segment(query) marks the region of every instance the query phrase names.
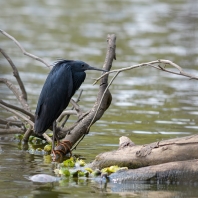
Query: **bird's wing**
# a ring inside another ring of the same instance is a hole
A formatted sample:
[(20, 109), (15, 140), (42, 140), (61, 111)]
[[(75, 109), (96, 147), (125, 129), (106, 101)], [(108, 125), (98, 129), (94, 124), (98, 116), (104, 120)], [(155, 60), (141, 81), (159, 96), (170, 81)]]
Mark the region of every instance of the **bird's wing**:
[(37, 107), (36, 112), (35, 111), (36, 117), (35, 128), (43, 128), (39, 130), (47, 130), (47, 128), (49, 128), (53, 121), (57, 119), (58, 117), (67, 106), (68, 105), (70, 100), (73, 95), (73, 82), (71, 70), (70, 66), (67, 64), (61, 64), (63, 65), (58, 65), (53, 68), (47, 78), (44, 85), (40, 95)]
[(86, 77), (86, 73), (84, 72), (80, 72), (77, 74), (72, 74), (73, 82), (73, 95), (75, 92), (75, 90), (76, 92), (84, 81)]

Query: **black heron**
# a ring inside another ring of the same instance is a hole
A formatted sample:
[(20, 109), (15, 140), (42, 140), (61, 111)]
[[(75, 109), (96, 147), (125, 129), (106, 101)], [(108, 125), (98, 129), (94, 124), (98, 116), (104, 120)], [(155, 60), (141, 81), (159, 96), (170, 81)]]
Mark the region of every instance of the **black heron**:
[[(53, 125), (53, 137), (56, 137), (55, 131), (56, 125), (56, 120), (62, 112), (68, 105), (71, 99), (74, 94), (79, 88), (84, 81), (86, 76), (85, 70), (95, 70), (107, 72), (104, 70), (89, 66), (87, 63), (81, 61), (67, 60), (60, 60), (55, 63), (53, 68), (50, 72), (45, 82), (40, 95), (37, 106), (35, 114), (35, 119), (34, 130), (36, 134), (41, 135), (50, 127)], [(53, 146), (54, 148), (54, 141)]]

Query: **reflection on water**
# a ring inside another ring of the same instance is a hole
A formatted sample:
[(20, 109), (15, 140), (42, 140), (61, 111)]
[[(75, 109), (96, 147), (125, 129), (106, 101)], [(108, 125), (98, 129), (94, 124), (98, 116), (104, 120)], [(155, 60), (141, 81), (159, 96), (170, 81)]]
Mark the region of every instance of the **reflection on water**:
[[(58, 58), (75, 59), (83, 60), (94, 66), (102, 67), (106, 48), (105, 40), (108, 33), (115, 33), (117, 37), (117, 59), (113, 64), (113, 68), (120, 68), (143, 62), (147, 62), (161, 58), (169, 59), (183, 67), (186, 72), (197, 75), (198, 55), (197, 45), (198, 35), (197, 31), (198, 23), (198, 0), (165, 2), (160, 0), (124, 1), (65, 1), (61, 0), (57, 1), (17, 1), (11, 0), (9, 2), (0, 0), (0, 23), (2, 28), (19, 40), (27, 51), (43, 58), (50, 63)], [(117, 148), (119, 137), (124, 135), (129, 137), (137, 144), (143, 144), (168, 138), (179, 137), (196, 133), (198, 128), (197, 117), (198, 98), (196, 81), (187, 79), (183, 77), (160, 72), (152, 68), (140, 68), (120, 74), (111, 87), (111, 91), (113, 98), (112, 104), (101, 120), (91, 128), (91, 132), (83, 141), (75, 152), (84, 156), (90, 161), (99, 153)], [(126, 195), (122, 193), (109, 194), (109, 191), (103, 190), (88, 183), (76, 183), (71, 188), (71, 183), (61, 184), (38, 186), (26, 180), (23, 176), (38, 173), (44, 173), (53, 174), (51, 165), (44, 164), (42, 156), (31, 155), (18, 149), (16, 143), (2, 139), (0, 143), (1, 167), (0, 190), (9, 197), (17, 196), (46, 197), (60, 197), (65, 195), (72, 196), (71, 190), (76, 193), (77, 197), (87, 197), (91, 192), (95, 196), (119, 197)], [(4, 36), (0, 35), (1, 46), (10, 56), (19, 69), (27, 90), (31, 107), (34, 111), (42, 85), (49, 71), (43, 64), (23, 55), (13, 42)], [(92, 106), (96, 96), (98, 85), (92, 86), (93, 79), (99, 75), (94, 72), (89, 72), (88, 77), (82, 87), (84, 91), (80, 104), (86, 112)], [(139, 186), (140, 191), (133, 190), (131, 195), (141, 197), (158, 196), (163, 192), (170, 193), (169, 197), (173, 197), (174, 186), (153, 186)], [(15, 81), (11, 75), (12, 71), (0, 53), (0, 76)], [(0, 99), (8, 100), (12, 103), (17, 104), (15, 97), (4, 85), (0, 84)], [(187, 197), (195, 192), (194, 188), (185, 193), (177, 187), (178, 197)], [(11, 115), (1, 109), (1, 117)], [(127, 187), (123, 192), (128, 191)]]

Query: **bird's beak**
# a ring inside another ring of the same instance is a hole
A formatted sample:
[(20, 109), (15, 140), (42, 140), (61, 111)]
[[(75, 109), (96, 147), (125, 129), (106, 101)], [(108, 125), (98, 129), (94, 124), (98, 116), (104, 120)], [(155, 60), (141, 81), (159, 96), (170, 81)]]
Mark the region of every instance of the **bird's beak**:
[(86, 69), (89, 70), (95, 70), (99, 71), (108, 72), (107, 70), (101, 69), (94, 67), (90, 66)]

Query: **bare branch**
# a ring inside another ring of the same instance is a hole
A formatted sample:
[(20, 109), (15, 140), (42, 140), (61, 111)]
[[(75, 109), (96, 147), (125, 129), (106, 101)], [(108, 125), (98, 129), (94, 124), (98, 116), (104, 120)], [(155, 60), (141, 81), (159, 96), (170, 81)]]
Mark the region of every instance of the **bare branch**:
[(6, 32), (1, 29), (0, 28), (0, 32), (7, 37), (13, 41), (14, 41), (15, 44), (19, 47), (23, 54), (36, 60), (41, 62), (47, 66), (48, 67), (49, 67), (51, 66), (42, 59), (30, 53), (26, 52), (26, 51), (17, 40)]
[(27, 103), (27, 101), (23, 99), (21, 93), (19, 93), (19, 90), (15, 87), (16, 86), (12, 84), (9, 80), (4, 78), (0, 78), (0, 82), (6, 84), (7, 86), (14, 94), (25, 110), (30, 111), (29, 106)]
[(104, 92), (98, 105), (97, 109), (93, 118), (90, 124), (87, 129), (87, 133), (88, 132), (91, 126), (92, 125), (95, 118), (97, 114), (102, 102), (105, 95), (107, 91), (113, 82), (120, 72), (117, 72), (111, 80), (110, 82), (106, 88)]
[(0, 104), (0, 108), (1, 107), (10, 112), (19, 117), (27, 122), (32, 126), (34, 126), (34, 123), (26, 117), (23, 115), (10, 108), (9, 108), (4, 105)]
[(0, 135), (16, 134), (23, 134), (24, 132), (25, 131), (20, 128), (10, 128), (8, 129), (0, 129)]
[(79, 105), (78, 106), (77, 102), (75, 102), (72, 98), (70, 101), (71, 105), (72, 104), (78, 115), (81, 114), (82, 114), (82, 112)]
[(52, 143), (52, 139), (45, 133), (44, 132), (43, 136), (46, 140), (48, 143)]
[(61, 122), (61, 121), (65, 115), (77, 115), (77, 112), (74, 110), (66, 110), (64, 111), (63, 111), (59, 117), (58, 116), (57, 122)]
[(15, 65), (12, 61), (10, 57), (8, 56), (4, 50), (0, 48), (0, 51), (2, 54), (7, 60), (10, 64), (13, 70), (13, 74), (17, 81), (21, 90), (22, 94), (22, 98), (27, 101), (27, 94), (23, 83), (21, 79), (17, 69)]
[[(173, 73), (174, 74), (183, 76), (188, 77), (191, 79), (195, 79), (198, 80), (198, 76), (195, 76), (187, 73), (183, 71), (183, 69), (181, 67), (174, 63), (169, 60), (165, 60), (162, 59), (158, 60), (145, 63), (143, 63), (139, 64), (124, 68), (113, 70), (105, 73), (98, 78), (96, 80), (93, 84), (96, 84), (100, 79), (109, 74), (117, 72), (121, 72), (130, 70), (135, 68), (148, 66), (153, 67), (160, 70), (170, 73)], [(161, 63), (166, 65), (170, 65), (170, 66), (174, 67), (179, 70), (179, 72), (175, 72), (161, 67), (160, 65), (156, 66), (156, 64), (161, 64)]]
[(12, 127), (12, 125), (20, 127), (24, 125), (23, 124), (21, 121), (13, 121), (5, 119), (1, 119), (0, 117), (0, 124), (4, 125), (4, 129), (5, 127), (9, 127), (11, 125)]
[(23, 137), (23, 142), (27, 143), (31, 134), (33, 133), (33, 128), (34, 127), (30, 126), (25, 133)]
[(14, 105), (9, 104), (2, 100), (0, 100), (0, 104), (3, 104), (5, 106), (15, 110), (20, 111), (20, 112), (25, 114), (25, 115), (29, 116), (32, 121), (34, 121), (35, 117), (32, 113), (26, 110)]
[(183, 76), (188, 77), (191, 79), (195, 79), (198, 80), (198, 76), (195, 76), (187, 73), (183, 71), (183, 69), (178, 65), (169, 60), (165, 60), (161, 59), (157, 61), (159, 61), (159, 63), (163, 63), (163, 64), (172, 66), (179, 70), (179, 73), (177, 72), (172, 71), (161, 67), (160, 65), (156, 66), (148, 64), (148, 66), (150, 66), (163, 71), (174, 74)]

